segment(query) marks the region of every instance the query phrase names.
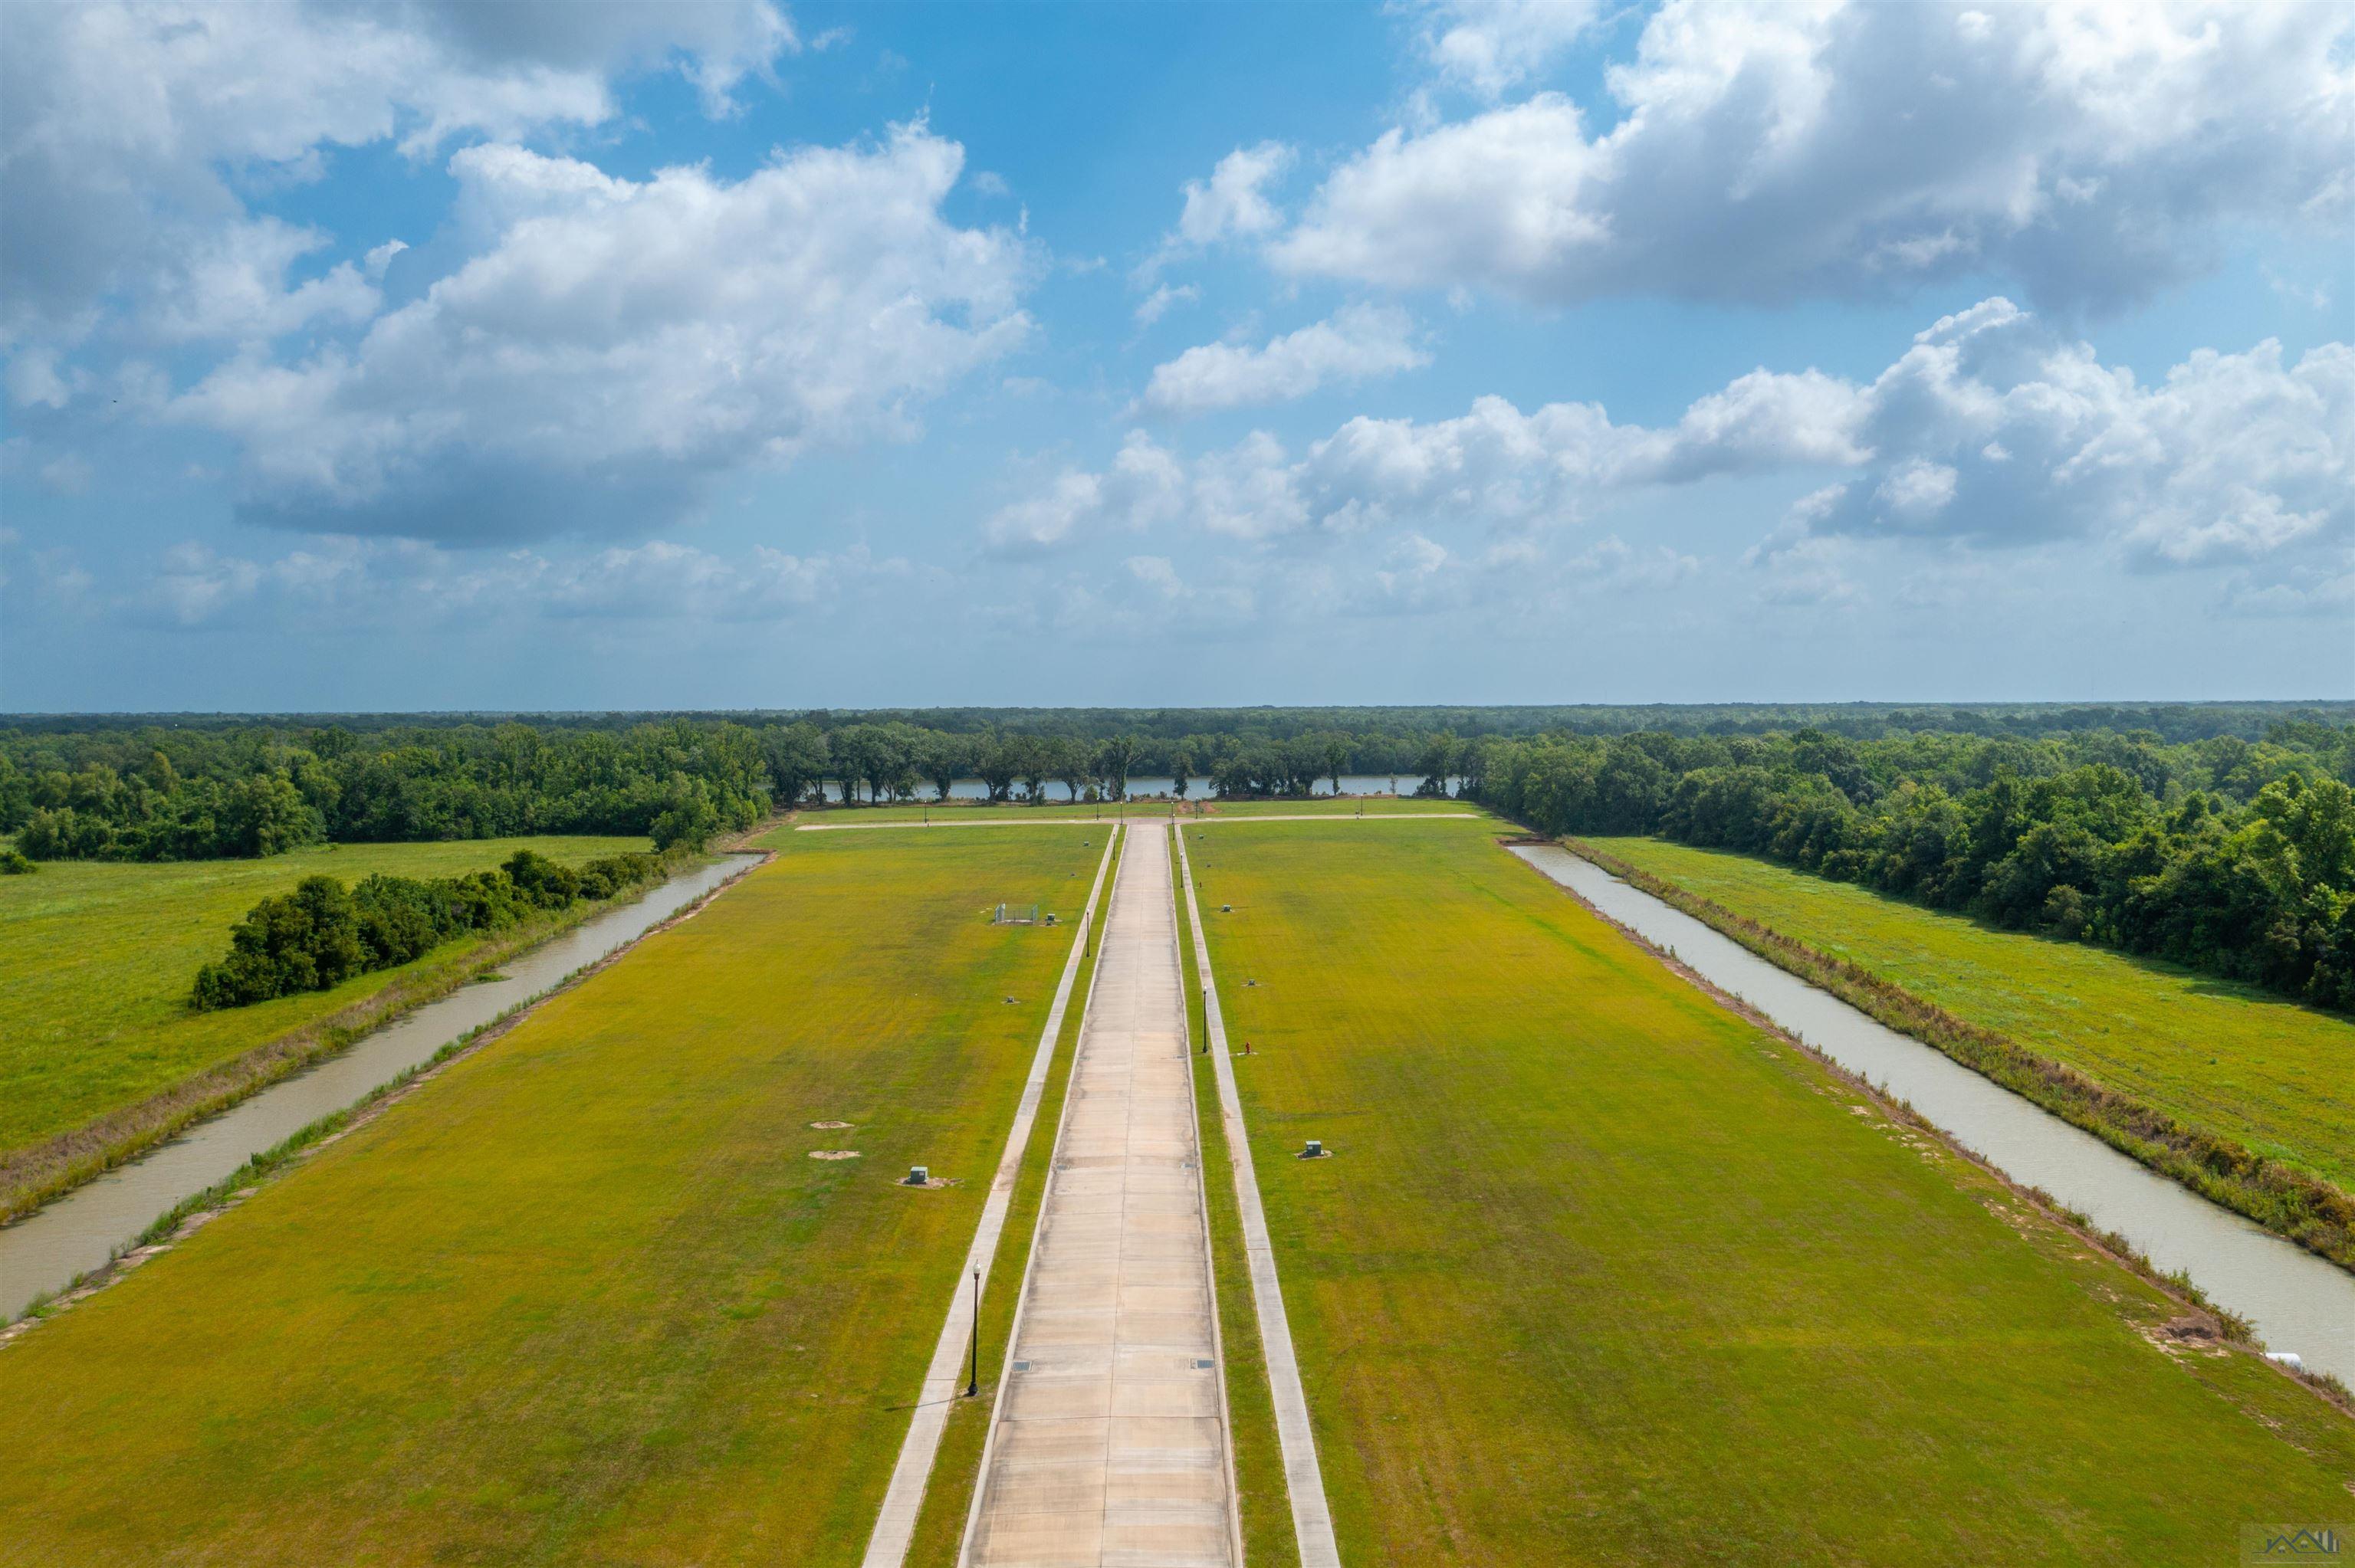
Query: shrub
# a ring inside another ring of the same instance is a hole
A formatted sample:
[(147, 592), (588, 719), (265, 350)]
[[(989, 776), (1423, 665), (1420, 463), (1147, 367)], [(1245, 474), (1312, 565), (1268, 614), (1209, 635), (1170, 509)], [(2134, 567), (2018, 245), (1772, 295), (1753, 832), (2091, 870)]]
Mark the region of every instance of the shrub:
[(500, 869), (427, 881), (381, 874), (368, 876), (348, 892), (334, 877), (306, 877), (292, 894), (262, 899), (232, 931), (230, 952), (197, 971), (190, 1002), (202, 1012), (331, 988), (350, 976), (406, 964), (458, 936), (509, 927), (536, 911), (562, 909), (583, 899), (602, 898), (661, 875), (663, 862), (653, 854), (627, 854), (602, 858), (576, 872), (527, 849), (519, 851)]

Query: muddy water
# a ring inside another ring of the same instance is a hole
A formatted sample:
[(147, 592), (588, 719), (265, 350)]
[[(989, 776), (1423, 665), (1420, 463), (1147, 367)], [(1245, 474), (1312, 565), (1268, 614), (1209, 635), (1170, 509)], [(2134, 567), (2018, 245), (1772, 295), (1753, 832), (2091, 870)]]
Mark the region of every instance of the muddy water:
[(1767, 962), (1700, 922), (1559, 847), (1525, 845), (1512, 852), (1652, 942), (1837, 1062), (1907, 1101), (1928, 1120), (2020, 1183), (2038, 1186), (2135, 1243), (2161, 1270), (2181, 1269), (2216, 1302), (2247, 1318), (2269, 1350), (2298, 1353), (2307, 1367), (2355, 1382), (2355, 1277), (2209, 1202), (1991, 1081)]
[(561, 982), (567, 976), (621, 949), (691, 902), (757, 864), (761, 856), (733, 855), (666, 882), (635, 903), (609, 911), (502, 967), (503, 979), (467, 985), (362, 1039), (346, 1051), (285, 1079), (0, 1232), (0, 1323), (13, 1319), (36, 1298), (104, 1263), (168, 1208), (230, 1175), (248, 1160), (321, 1118), (345, 1108), (402, 1073), (431, 1059), (442, 1046)]

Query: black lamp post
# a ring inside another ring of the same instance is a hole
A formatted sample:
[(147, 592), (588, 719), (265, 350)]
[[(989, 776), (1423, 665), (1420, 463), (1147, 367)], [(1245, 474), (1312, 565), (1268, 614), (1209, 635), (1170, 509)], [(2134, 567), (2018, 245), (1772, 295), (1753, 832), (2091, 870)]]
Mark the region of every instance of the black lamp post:
[(965, 1397), (978, 1397), (978, 1326), (980, 1271), (976, 1266), (973, 1273), (974, 1312), (971, 1334), (971, 1356), (969, 1383)]

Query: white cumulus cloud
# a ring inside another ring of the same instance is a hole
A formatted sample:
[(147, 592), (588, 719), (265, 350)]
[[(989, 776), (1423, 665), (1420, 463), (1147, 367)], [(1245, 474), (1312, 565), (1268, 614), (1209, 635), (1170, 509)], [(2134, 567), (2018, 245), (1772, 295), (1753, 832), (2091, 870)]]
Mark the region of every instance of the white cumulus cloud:
[(250, 354), (227, 363), (171, 402), (169, 417), (235, 437), (243, 450), (244, 504), (255, 518), (321, 531), (460, 539), (519, 538), (661, 523), (693, 503), (702, 480), (729, 467), (788, 461), (808, 448), (911, 434), (914, 407), (1020, 341), (1029, 325), (1017, 301), (1033, 265), (1026, 243), (1005, 230), (958, 228), (939, 212), (962, 167), (962, 149), (917, 125), (900, 127), (881, 145), (800, 149), (733, 183), (699, 167), (666, 168), (642, 182), (614, 178), (584, 163), (496, 143), (464, 150), (452, 160), (464, 209), (486, 234), (485, 248), (412, 302), (377, 319), (354, 345), (330, 344), (293, 364)]
[[(324, 151), (390, 140), (421, 157), (462, 134), (514, 139), (545, 127), (600, 124), (616, 113), (609, 81), (617, 72), (677, 66), (695, 82), (712, 112), (727, 112), (736, 85), (797, 46), (789, 22), (766, 0), (687, 5), (640, 0), (412, 3), (372, 7), (322, 4), (89, 3), (0, 5), (0, 162), (6, 169), (8, 220), (0, 229), (0, 341), (79, 338), (117, 293), (203, 290), (181, 272), (190, 252), (216, 266), (246, 217), (240, 184), (311, 180), (324, 172)], [(267, 316), (282, 307), (248, 301), (246, 314)]]
[[(2222, 228), (2239, 220), (2339, 235), (2355, 209), (2355, 8), (2339, 5), (2058, 3), (1971, 9), (1953, 4), (1670, 0), (1647, 20), (1634, 58), (1606, 76), (1618, 115), (1593, 134), (1576, 103), (1550, 92), (1412, 134), (1395, 128), (1332, 172), (1270, 254), (1283, 270), (1405, 288), (1482, 287), (1543, 303), (1633, 292), (1760, 302), (1861, 292), (1998, 269), (2047, 304), (2104, 307), (2137, 298), (2211, 261)], [(1467, 42), (1461, 52), (1476, 78), (1483, 56)]]
[(1423, 7), (1421, 44), (1431, 64), (1444, 78), (1491, 99), (1535, 76), (1593, 25), (1601, 9), (1597, 0), (1433, 0)]
[(1327, 386), (1350, 384), (1428, 365), (1430, 356), (1415, 342), (1414, 322), (1402, 309), (1359, 305), (1344, 308), (1329, 319), (1275, 338), (1263, 346), (1226, 344), (1199, 345), (1156, 367), (1139, 406), (1146, 412), (1178, 417), (1304, 397)]
[(1862, 385), (1817, 371), (1754, 371), (1692, 402), (1672, 425), (1618, 424), (1596, 403), (1552, 403), (1524, 411), (1502, 397), (1480, 397), (1462, 417), (1435, 420), (1358, 417), (1297, 451), (1265, 432), (1189, 457), (1132, 432), (1111, 474), (1066, 467), (1044, 493), (1002, 510), (991, 527), (1019, 533), (1034, 549), (1176, 521), (1206, 534), (1252, 541), (1414, 533), (1446, 546), (1466, 529), (1487, 534), (1504, 552), (1531, 549), (1529, 531), (1570, 524), (1614, 494), (1731, 474), (1826, 476), (1753, 556), (1816, 562), (1806, 580), (1825, 584), (1841, 536), (1935, 538), (1987, 547), (2092, 539), (2153, 567), (2260, 559), (2339, 546), (2355, 527), (2355, 347), (2325, 344), (2291, 363), (2271, 339), (2238, 355), (2200, 350), (2149, 385), (1999, 296), (1934, 323), (1881, 375)]
[(1178, 228), (1178, 238), (1189, 245), (1206, 246), (1231, 237), (1261, 235), (1278, 227), (1283, 218), (1263, 190), (1290, 166), (1295, 153), (1284, 143), (1268, 142), (1248, 148), (1239, 148), (1220, 160), (1208, 181), (1188, 181), (1183, 188), (1184, 202)]

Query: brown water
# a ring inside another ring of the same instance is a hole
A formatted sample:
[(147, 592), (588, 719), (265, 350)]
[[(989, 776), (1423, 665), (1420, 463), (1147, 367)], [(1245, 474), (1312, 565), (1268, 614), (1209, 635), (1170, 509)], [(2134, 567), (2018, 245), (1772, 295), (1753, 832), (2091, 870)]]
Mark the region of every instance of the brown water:
[(166, 1210), (232, 1174), (253, 1155), (269, 1150), (317, 1119), (349, 1107), (400, 1075), (430, 1060), (443, 1046), (558, 986), (571, 975), (629, 945), (665, 919), (759, 863), (760, 855), (732, 855), (664, 883), (634, 904), (608, 911), (502, 967), (503, 979), (474, 983), (405, 1015), (340, 1053), (257, 1094), (0, 1232), (0, 1323), (12, 1320), (37, 1298), (106, 1263)]
[(1603, 911), (1838, 1063), (1906, 1101), (1924, 1118), (2019, 1183), (2041, 1187), (2103, 1228), (2122, 1234), (2164, 1271), (2183, 1270), (2213, 1301), (2248, 1319), (2269, 1351), (2296, 1352), (2307, 1367), (2355, 1382), (2355, 1277), (2178, 1184), (1920, 1042), (1904, 1035), (1758, 957), (1698, 920), (1557, 846), (1521, 846), (1513, 852)]

